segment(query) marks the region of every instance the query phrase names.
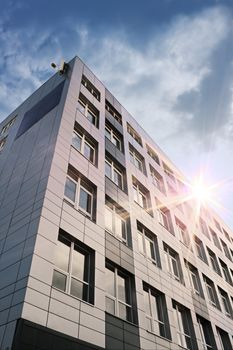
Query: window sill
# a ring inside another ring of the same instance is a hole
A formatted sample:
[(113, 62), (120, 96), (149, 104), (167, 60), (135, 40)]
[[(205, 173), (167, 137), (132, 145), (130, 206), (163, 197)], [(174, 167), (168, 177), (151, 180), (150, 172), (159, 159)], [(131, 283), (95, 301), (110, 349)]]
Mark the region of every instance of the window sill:
[(83, 157), (91, 164), (97, 168), (98, 168), (97, 164), (96, 163), (91, 161), (86, 157), (85, 156), (84, 154), (79, 151), (76, 147), (71, 144), (71, 147), (76, 151)]
[(126, 246), (129, 247), (127, 243), (127, 241), (125, 241), (118, 236), (111, 232), (105, 229), (105, 232), (109, 234), (116, 239), (122, 243)]
[(160, 338), (165, 340), (171, 343), (172, 343), (172, 340), (169, 338), (164, 337), (159, 334), (156, 333), (151, 331), (147, 330), (148, 333)]
[(76, 300), (86, 304), (92, 307), (96, 307), (94, 306), (96, 305), (89, 302), (74, 296), (68, 293), (57, 288), (53, 286), (51, 286), (52, 288), (53, 289), (60, 292), (61, 293)]
[(75, 208), (75, 205), (71, 202), (65, 198), (64, 197), (63, 202), (64, 202), (74, 209), (76, 211), (83, 215), (83, 216), (91, 221), (91, 222), (96, 223), (96, 221), (92, 219), (89, 215), (85, 214), (82, 210)]
[(119, 320), (127, 323), (136, 327), (139, 327), (138, 324), (134, 323), (119, 317), (106, 311), (105, 312), (106, 314), (111, 316)]

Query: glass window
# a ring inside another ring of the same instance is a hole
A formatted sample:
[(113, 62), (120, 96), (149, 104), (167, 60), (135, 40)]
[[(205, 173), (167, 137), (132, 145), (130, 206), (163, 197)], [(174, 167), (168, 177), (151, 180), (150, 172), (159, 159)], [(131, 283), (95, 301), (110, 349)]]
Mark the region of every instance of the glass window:
[(137, 223), (138, 240), (139, 250), (141, 254), (142, 254), (148, 259), (155, 263), (157, 263), (156, 254), (155, 243), (156, 245), (156, 237), (148, 230), (142, 225), (138, 222)]
[(14, 117), (14, 118), (10, 120), (7, 124), (2, 127), (0, 134), (1, 135), (5, 134), (8, 130), (14, 123), (16, 119), (16, 117)]
[(179, 234), (179, 238), (181, 242), (187, 246), (191, 245), (190, 244), (189, 233), (188, 235), (187, 227), (180, 221), (176, 218), (176, 227)]
[(159, 223), (164, 227), (171, 233), (174, 234), (173, 227), (171, 221), (171, 217), (170, 212), (167, 208), (163, 207), (160, 205), (157, 206), (157, 211), (158, 219)]
[(122, 173), (116, 166), (112, 160), (106, 159), (105, 162), (105, 175), (113, 181), (119, 188), (123, 189), (123, 177)]
[(192, 345), (192, 341), (190, 332), (191, 324), (190, 326), (190, 321), (187, 315), (188, 310), (185, 308), (174, 303), (173, 302), (174, 314), (177, 326), (177, 333), (178, 341), (179, 345), (187, 349), (193, 349)]
[(122, 125), (122, 117), (120, 113), (108, 102), (110, 101), (105, 100), (105, 108), (113, 117), (118, 123)]
[(112, 204), (108, 203), (110, 204), (105, 206), (105, 228), (108, 232), (112, 234), (126, 243), (127, 241), (127, 230), (126, 221), (120, 214), (119, 216), (119, 211), (117, 207)]
[(86, 135), (80, 132), (79, 133), (75, 131), (73, 133), (72, 144), (75, 148), (87, 158), (90, 162), (95, 163), (95, 147), (88, 139)]
[(92, 104), (84, 95), (80, 93), (80, 94), (77, 106), (78, 110), (94, 125), (97, 127), (98, 127), (99, 121), (99, 112)]
[(132, 322), (132, 309), (131, 292), (132, 294), (130, 277), (125, 274), (116, 268), (107, 263), (106, 266), (105, 280), (106, 296), (106, 311), (128, 321)]
[(133, 193), (134, 201), (138, 203), (139, 205), (145, 209), (147, 209), (148, 208), (146, 195), (141, 191), (138, 185), (133, 185)]
[(166, 266), (167, 267), (167, 271), (177, 280), (181, 282), (182, 278), (180, 265), (179, 258), (178, 254), (169, 247), (166, 245), (164, 245), (164, 249), (165, 255), (164, 253)]
[(100, 101), (100, 93), (98, 89), (88, 80), (86, 76), (83, 75), (82, 78), (81, 82), (94, 97), (99, 101)]
[(136, 131), (136, 130), (132, 128), (132, 127), (128, 122), (127, 124), (127, 130), (128, 132), (141, 147), (142, 145), (142, 140), (140, 136)]
[(86, 183), (82, 180), (79, 177), (77, 181), (76, 181), (72, 179), (68, 176), (66, 179), (65, 189), (65, 193), (64, 193), (67, 200), (72, 203), (74, 207), (92, 219), (93, 215), (92, 211), (93, 207), (93, 194), (89, 188), (90, 186), (86, 185)]
[(216, 345), (214, 340), (214, 336), (210, 322), (201, 317), (197, 316), (197, 320), (200, 334), (201, 338), (202, 345), (204, 350), (207, 350), (216, 349)]
[(7, 138), (6, 136), (5, 138), (0, 141), (0, 151), (4, 148)]
[(55, 267), (54, 271), (53, 276), (52, 286), (76, 297), (89, 302), (93, 303), (93, 296), (90, 289), (90, 285), (94, 283), (91, 279), (90, 268), (90, 252), (84, 249), (78, 244), (67, 238), (62, 234), (59, 234), (55, 257)]
[(219, 308), (219, 303), (217, 297), (216, 291), (215, 290), (214, 283), (209, 279), (205, 276), (203, 276), (206, 289), (209, 301), (212, 305)]
[(194, 292), (199, 295), (203, 296), (203, 294), (201, 286), (200, 278), (198, 272), (198, 271), (196, 268), (186, 261), (185, 264), (188, 274), (190, 285)]
[(162, 336), (163, 337), (170, 338), (169, 326), (165, 321), (167, 318), (167, 311), (165, 299), (164, 294), (147, 285), (143, 284), (144, 307), (145, 312), (146, 314), (146, 318), (147, 330), (154, 333)]
[(112, 130), (109, 126), (105, 126), (105, 137), (109, 139), (116, 147), (117, 148), (121, 151), (122, 151), (122, 142), (121, 138), (117, 135), (115, 131)]

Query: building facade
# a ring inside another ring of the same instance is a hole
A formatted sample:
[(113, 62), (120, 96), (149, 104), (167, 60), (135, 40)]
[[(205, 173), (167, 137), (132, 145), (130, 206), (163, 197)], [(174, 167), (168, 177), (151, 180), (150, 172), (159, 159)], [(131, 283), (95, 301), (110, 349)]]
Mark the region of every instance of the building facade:
[(232, 350), (233, 322), (233, 234), (217, 215), (207, 208), (202, 208), (199, 216), (194, 201), (185, 199), (188, 193), (182, 175), (161, 150), (117, 100), (79, 58), (75, 57), (68, 65), (68, 70), (62, 74), (57, 73), (36, 91), (0, 124), (0, 350), (63, 350), (67, 349), (164, 350), (188, 349), (193, 350)]

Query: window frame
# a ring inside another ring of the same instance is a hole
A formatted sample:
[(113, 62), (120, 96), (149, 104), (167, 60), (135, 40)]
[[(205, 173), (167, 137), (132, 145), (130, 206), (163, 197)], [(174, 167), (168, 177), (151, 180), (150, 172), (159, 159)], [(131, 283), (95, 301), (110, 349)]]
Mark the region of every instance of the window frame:
[[(94, 145), (92, 145), (90, 141), (89, 141), (87, 136), (83, 133), (79, 131), (73, 130), (73, 134), (76, 136), (80, 137), (81, 141), (81, 145), (80, 150), (73, 144), (73, 138), (72, 141), (72, 146), (87, 159), (93, 164), (95, 164), (96, 160), (96, 149)], [(86, 156), (84, 152), (84, 149), (86, 143), (93, 151), (93, 161), (87, 157)]]
[[(117, 167), (113, 160), (112, 160), (107, 157), (105, 157), (105, 166), (106, 164), (107, 163), (110, 167), (111, 174), (110, 178), (106, 173), (106, 166), (105, 167), (105, 176), (111, 180), (111, 181), (117, 185), (117, 187), (118, 187), (123, 190), (124, 188), (123, 176), (123, 172)], [(120, 174), (120, 184), (114, 181), (114, 172), (116, 172), (119, 176)]]
[[(147, 324), (147, 331), (165, 338), (166, 332), (166, 326), (164, 314), (163, 310), (164, 308), (161, 297), (162, 297), (162, 293), (156, 292), (153, 287), (151, 287), (147, 285), (143, 285), (143, 292), (144, 304), (145, 314), (146, 320), (149, 320), (150, 324), (150, 330)], [(147, 298), (149, 309), (150, 314), (148, 314), (145, 305), (145, 298)], [(161, 319), (160, 320), (159, 310), (159, 306), (162, 311)], [(161, 334), (161, 330), (160, 327), (163, 327), (165, 335)], [(152, 305), (153, 303), (154, 307)]]
[[(77, 108), (79, 111), (81, 113), (88, 119), (91, 124), (98, 128), (98, 119), (99, 117), (97, 108), (95, 112), (95, 106), (94, 109), (91, 105), (91, 104), (86, 98), (81, 96), (79, 96), (78, 101)], [(89, 113), (93, 119), (94, 117), (94, 124), (91, 118), (89, 118)], [(80, 104), (83, 108), (81, 110), (79, 107)], [(84, 108), (84, 112), (83, 110)]]
[[(166, 245), (164, 248), (165, 258), (165, 262), (167, 270), (168, 273), (176, 280), (181, 283), (182, 283), (182, 274), (179, 261), (179, 256), (177, 252), (173, 251), (170, 247)], [(175, 270), (174, 268), (173, 261), (175, 264), (176, 268), (178, 275), (177, 275)]]
[(120, 125), (122, 125), (122, 117), (120, 113), (114, 108), (108, 100), (105, 100), (105, 108)]
[(189, 247), (190, 245), (190, 239), (187, 227), (178, 219), (176, 217), (175, 221), (176, 225), (176, 228), (179, 234), (179, 239), (185, 246)]
[(127, 122), (127, 131), (136, 142), (142, 147), (142, 139), (138, 132)]
[[(192, 289), (197, 295), (202, 296), (201, 284), (200, 279), (197, 268), (193, 267), (190, 263), (186, 262), (185, 264), (188, 274), (189, 281)], [(196, 288), (195, 284), (196, 284), (198, 288)], [(195, 282), (194, 284), (194, 280), (195, 278)]]
[(0, 153), (4, 148), (7, 140), (7, 136), (5, 137), (1, 140), (0, 141)]
[[(110, 211), (112, 216), (112, 225), (113, 231), (110, 231), (110, 229), (106, 227), (106, 220), (105, 223), (105, 230), (118, 239), (126, 244), (128, 243), (128, 238), (127, 221), (122, 216), (118, 214), (118, 209), (114, 204), (110, 203), (106, 203), (105, 206), (105, 216), (106, 214), (106, 210)], [(121, 235), (117, 234), (116, 229), (116, 217), (120, 219), (122, 224), (124, 225), (125, 235), (125, 239), (121, 233)], [(110, 206), (111, 204), (111, 208)]]
[[(126, 311), (128, 307), (130, 311), (130, 319), (125, 318), (127, 319), (125, 320), (131, 322), (133, 321), (133, 315), (132, 294), (132, 285), (130, 276), (125, 273), (113, 265), (109, 263), (106, 263), (105, 269), (111, 270), (114, 274), (114, 285), (113, 287), (115, 296), (112, 295), (105, 290), (105, 307), (106, 312), (110, 313), (110, 312), (106, 310), (107, 309), (106, 304), (107, 306), (106, 300), (107, 298), (112, 300), (114, 303), (114, 316), (118, 317), (124, 320), (124, 318), (120, 317), (120, 314), (119, 309), (120, 311), (119, 304), (125, 305), (126, 309)], [(130, 304), (122, 300), (120, 300), (118, 286), (119, 286), (118, 281), (118, 276), (125, 279), (125, 289), (124, 291), (127, 299), (128, 296)], [(128, 284), (129, 289), (127, 292), (127, 285)]]
[[(146, 210), (148, 209), (148, 200), (146, 194), (141, 190), (139, 185), (134, 183), (133, 184), (133, 195), (134, 201), (135, 202), (142, 208)], [(143, 197), (142, 204), (142, 206), (139, 199), (141, 195), (142, 199)], [(136, 194), (136, 196), (137, 200), (136, 201), (135, 196), (134, 194)], [(144, 201), (146, 205), (145, 206), (143, 205)]]
[[(129, 149), (130, 159), (131, 163), (139, 170), (143, 173), (144, 173), (143, 162), (143, 160), (139, 158), (135, 151), (133, 150), (135, 149)], [(140, 164), (140, 166), (135, 165), (137, 164)]]
[[(118, 135), (116, 133), (110, 126), (106, 125), (105, 126), (105, 137), (113, 143), (114, 145), (118, 150), (122, 152), (123, 149), (122, 145), (122, 141)], [(115, 142), (112, 141), (115, 139), (119, 142), (119, 148)], [(106, 134), (106, 129), (109, 133), (110, 135), (110, 139)]]
[[(94, 193), (85, 188), (81, 182), (83, 181), (85, 185), (85, 181), (80, 177), (79, 176), (77, 180), (75, 180), (68, 174), (67, 173), (66, 180), (68, 179), (75, 184), (76, 188), (75, 193), (75, 199), (74, 201), (67, 196), (64, 190), (64, 196), (66, 200), (67, 201), (72, 204), (73, 207), (80, 212), (90, 219), (93, 220), (93, 213), (94, 197)], [(90, 204), (91, 212), (92, 213), (90, 213), (86, 211), (79, 205), (80, 199), (80, 191), (81, 189), (85, 191), (89, 196), (90, 194), (91, 202), (91, 206)], [(65, 184), (65, 191), (66, 189), (66, 182)], [(91, 186), (86, 185), (89, 187)]]
[[(183, 317), (185, 317), (184, 312), (185, 314), (186, 310), (183, 310), (176, 302), (175, 307), (173, 305), (173, 310), (175, 310), (176, 319), (178, 326), (176, 330), (177, 330), (177, 333), (178, 343), (181, 347), (192, 350), (188, 347), (186, 337), (189, 338), (190, 344), (192, 344), (192, 340), (191, 335), (185, 332), (185, 329)], [(189, 326), (187, 322), (187, 326), (189, 329)]]
[(9, 129), (14, 123), (17, 117), (16, 115), (15, 117), (14, 117), (7, 123), (3, 126), (1, 130), (0, 135), (1, 136), (6, 133)]
[[(170, 213), (169, 209), (163, 206), (158, 206), (157, 209), (157, 215), (159, 224), (166, 229), (169, 233), (173, 234), (172, 223), (171, 225), (170, 219), (171, 221)], [(163, 210), (164, 209), (166, 210)]]
[(205, 334), (204, 325), (201, 321), (201, 318), (199, 317), (197, 317), (197, 321), (199, 330), (201, 337), (201, 341), (203, 348), (203, 350), (209, 350), (213, 349), (213, 346), (207, 343), (206, 337)]
[[(91, 267), (91, 252), (84, 248), (77, 242), (67, 237), (62, 234), (59, 234), (58, 241), (62, 244), (66, 245), (69, 249), (68, 258), (68, 266), (66, 271), (59, 267), (55, 265), (53, 270), (53, 274), (52, 287), (69, 295), (80, 300), (93, 304), (95, 303), (91, 301), (91, 284), (92, 284), (90, 271)], [(73, 274), (72, 271), (74, 263), (74, 251), (77, 251), (85, 257), (83, 269), (84, 272), (87, 276), (87, 281), (81, 279)], [(87, 290), (87, 298), (81, 298), (71, 292), (72, 284), (73, 279), (86, 286)], [(65, 282), (65, 291), (54, 285), (54, 280), (55, 272), (59, 273), (66, 277)], [(64, 244), (64, 240), (68, 242)], [(58, 245), (55, 249), (59, 249)]]
[(101, 98), (101, 94), (97, 88), (89, 81), (87, 77), (83, 74), (82, 76), (81, 83), (100, 103)]
[(218, 299), (216, 293), (216, 292), (213, 281), (212, 281), (208, 279), (204, 276), (204, 282), (206, 289), (209, 303), (214, 306), (214, 307), (219, 308), (219, 304)]
[[(138, 243), (139, 252), (144, 256), (150, 261), (156, 265), (158, 265), (157, 256), (156, 251), (155, 242), (153, 238), (148, 236), (152, 236), (152, 233), (148, 232), (148, 231), (143, 225), (138, 223), (137, 226), (137, 234), (138, 236), (139, 234), (142, 239), (142, 245), (143, 251), (140, 250), (140, 246)], [(151, 243), (153, 247), (153, 252), (154, 258), (150, 256), (149, 256), (147, 247), (146, 242), (147, 241), (148, 241), (150, 245)], [(141, 231), (140, 229), (141, 227)]]

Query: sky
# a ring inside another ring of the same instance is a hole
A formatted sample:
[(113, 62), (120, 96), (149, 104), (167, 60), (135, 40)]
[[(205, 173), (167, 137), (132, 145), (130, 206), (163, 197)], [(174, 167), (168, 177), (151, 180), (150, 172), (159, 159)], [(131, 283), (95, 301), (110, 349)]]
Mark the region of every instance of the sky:
[(0, 122), (48, 78), (54, 73), (50, 66), (51, 61), (59, 63), (62, 58), (68, 61), (77, 55), (85, 62), (142, 126), (189, 180), (193, 180), (201, 170), (206, 185), (221, 184), (215, 188), (214, 194), (220, 205), (214, 208), (233, 230), (233, 21), (232, 16), (233, 0), (91, 0), (87, 1), (73, 0), (62, 1), (28, 0), (0, 1)]

